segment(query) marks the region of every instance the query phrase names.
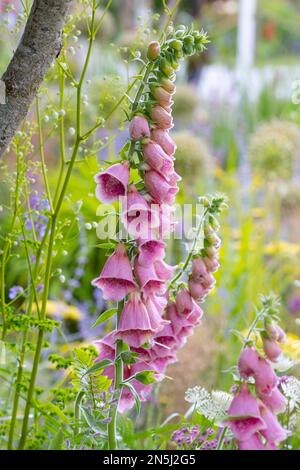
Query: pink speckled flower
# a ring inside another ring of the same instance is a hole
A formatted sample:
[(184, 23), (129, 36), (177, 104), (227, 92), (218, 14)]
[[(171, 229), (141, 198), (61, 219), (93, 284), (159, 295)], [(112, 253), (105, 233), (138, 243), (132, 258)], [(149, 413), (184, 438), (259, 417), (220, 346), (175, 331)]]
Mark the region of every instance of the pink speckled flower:
[(97, 184), (96, 189), (96, 197), (101, 201), (105, 203), (109, 203), (115, 201), (120, 197), (125, 195), (126, 193), (129, 180), (129, 162), (125, 161), (124, 163), (119, 163), (111, 166), (106, 170), (97, 174), (95, 177), (95, 180)]
[(163, 241), (154, 239), (150, 239), (148, 240), (141, 240), (139, 243), (139, 263), (144, 266), (148, 266), (157, 260), (165, 258), (165, 249), (166, 245)]
[(130, 262), (127, 256), (125, 246), (121, 244), (117, 246), (115, 251), (108, 259), (105, 264), (99, 277), (93, 280), (92, 285), (102, 289), (104, 299), (108, 300), (119, 301), (123, 299), (126, 295), (134, 290), (137, 286), (133, 278), (132, 270)]

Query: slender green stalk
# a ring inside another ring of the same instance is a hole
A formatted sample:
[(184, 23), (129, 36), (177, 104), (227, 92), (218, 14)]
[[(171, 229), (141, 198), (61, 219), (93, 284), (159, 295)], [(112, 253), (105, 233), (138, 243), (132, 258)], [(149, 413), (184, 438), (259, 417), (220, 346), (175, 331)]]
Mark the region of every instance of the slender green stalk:
[[(119, 396), (117, 403), (111, 408), (110, 417), (110, 421), (108, 425), (108, 439), (109, 449), (113, 450), (117, 449), (116, 431), (118, 406), (121, 393), (122, 384), (123, 380), (123, 362), (119, 355), (122, 351), (122, 341), (117, 339), (115, 358), (115, 372), (114, 391)], [(117, 321), (118, 325), (120, 318), (124, 305), (124, 300), (118, 304)]]
[[(57, 199), (61, 185), (66, 161), (65, 150), (65, 138), (64, 119), (64, 115), (62, 114), (59, 121), (59, 126), (60, 148), (60, 166), (59, 173), (56, 190), (54, 198), (54, 206), (57, 202)], [(62, 111), (64, 108), (64, 102), (65, 80), (65, 75), (63, 70), (59, 69), (59, 82), (60, 104), (60, 110)]]
[(226, 425), (223, 429), (218, 442), (216, 450), (222, 450), (223, 448), (224, 441), (226, 434), (228, 428), (227, 427)]
[(192, 247), (182, 267), (177, 274), (171, 281), (170, 283), (170, 287), (174, 285), (177, 280), (179, 280), (186, 271), (189, 265), (193, 255), (203, 224), (206, 216), (208, 212), (208, 209), (205, 209), (201, 218), (199, 222), (195, 236)]
[(36, 100), (36, 112), (38, 128), (39, 145), (39, 149), (42, 171), (44, 182), (45, 188), (50, 208), (51, 212), (53, 212), (53, 207), (51, 194), (48, 181), (47, 170), (45, 162), (44, 148), (43, 144), (42, 125), (41, 125), (40, 106), (39, 97), (37, 93)]

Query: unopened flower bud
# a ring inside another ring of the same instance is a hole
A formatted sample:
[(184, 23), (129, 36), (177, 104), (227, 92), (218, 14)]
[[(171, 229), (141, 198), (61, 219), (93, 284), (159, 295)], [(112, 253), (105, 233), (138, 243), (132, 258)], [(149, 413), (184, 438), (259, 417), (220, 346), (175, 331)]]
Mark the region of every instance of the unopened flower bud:
[(181, 41), (177, 39), (173, 39), (170, 43), (170, 47), (173, 49), (178, 50), (182, 50), (183, 45)]
[(159, 42), (155, 41), (151, 41), (148, 47), (147, 56), (149, 60), (155, 60), (160, 54), (160, 46)]
[(162, 59), (160, 65), (160, 69), (167, 77), (172, 76), (172, 75), (174, 72), (172, 65), (165, 59)]

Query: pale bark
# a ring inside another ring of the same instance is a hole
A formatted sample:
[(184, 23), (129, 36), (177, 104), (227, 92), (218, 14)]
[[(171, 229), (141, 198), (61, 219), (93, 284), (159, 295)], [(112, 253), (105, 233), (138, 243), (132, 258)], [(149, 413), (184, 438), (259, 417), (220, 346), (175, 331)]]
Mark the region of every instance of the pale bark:
[(23, 119), (26, 117), (29, 107), (39, 88), (44, 78), (46, 73), (54, 59), (59, 55), (62, 44), (62, 31), (71, 0), (34, 0), (28, 20), (23, 34), (19, 44), (2, 78), (6, 89), (5, 104), (0, 104), (0, 157), (7, 147)]

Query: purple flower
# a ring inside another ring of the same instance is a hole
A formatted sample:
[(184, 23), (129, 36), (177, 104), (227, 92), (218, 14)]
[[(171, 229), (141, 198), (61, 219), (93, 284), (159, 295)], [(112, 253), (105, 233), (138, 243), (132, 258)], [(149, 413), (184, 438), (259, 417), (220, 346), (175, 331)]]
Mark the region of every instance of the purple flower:
[(292, 315), (296, 315), (300, 313), (300, 297), (294, 297), (294, 298), (290, 300), (289, 305), (289, 310)]
[(9, 297), (11, 300), (15, 299), (18, 295), (23, 293), (24, 291), (24, 290), (22, 286), (15, 285), (17, 286), (12, 286), (9, 291)]

